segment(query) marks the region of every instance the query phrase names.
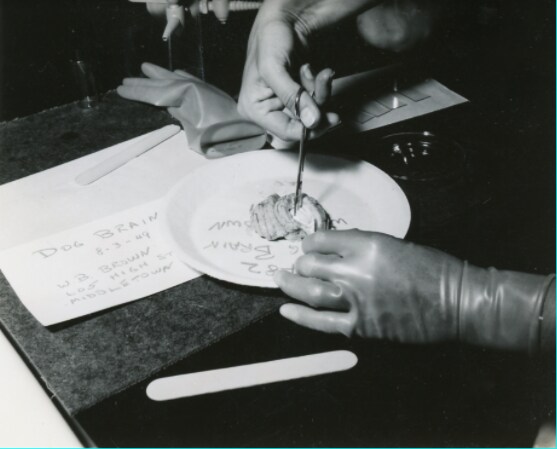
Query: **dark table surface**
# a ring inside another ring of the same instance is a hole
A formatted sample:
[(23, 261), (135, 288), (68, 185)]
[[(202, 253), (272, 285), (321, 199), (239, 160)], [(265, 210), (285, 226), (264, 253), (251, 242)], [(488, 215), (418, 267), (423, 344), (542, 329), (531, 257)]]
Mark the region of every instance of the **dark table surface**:
[[(386, 343), (352, 340), (302, 329), (272, 313), (253, 324), (163, 370), (158, 374), (69, 417), (87, 443), (105, 446), (530, 446), (539, 426), (555, 409), (555, 366), (518, 355), (452, 345), (425, 347), (400, 346)], [(471, 100), (470, 104), (371, 133), (342, 138), (343, 152), (380, 164), (380, 157), (373, 151), (386, 133), (428, 130), (458, 143), (467, 153), (466, 165), (453, 177), (428, 183), (399, 182), (410, 200), (414, 220), (407, 239), (431, 245), (480, 265), (545, 274), (555, 271), (554, 91), (548, 92), (548, 74), (526, 68), (502, 79), (501, 70), (483, 75), (470, 69), (465, 80), (441, 68), (435, 76)], [(75, 104), (0, 125), (0, 183), (16, 180), (157, 128), (172, 121), (164, 111), (127, 102), (109, 93), (96, 111), (82, 112)], [(348, 372), (163, 403), (152, 403), (144, 393), (147, 383), (155, 377), (274, 359), (340, 348), (353, 350), (359, 356), (359, 365)], [(333, 138), (320, 144), (325, 150), (336, 151), (340, 142)], [(0, 296), (15, 299), (9, 286), (3, 281)], [(251, 289), (243, 293), (256, 299), (258, 294)]]

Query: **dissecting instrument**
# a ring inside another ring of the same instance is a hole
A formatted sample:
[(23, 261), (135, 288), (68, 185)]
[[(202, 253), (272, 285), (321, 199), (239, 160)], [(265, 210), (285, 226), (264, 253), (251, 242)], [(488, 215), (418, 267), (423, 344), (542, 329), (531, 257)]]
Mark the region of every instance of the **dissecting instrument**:
[[(298, 170), (297, 174), (294, 207), (294, 213), (295, 215), (300, 205), (301, 207), (302, 197), (302, 191), (303, 175), (306, 152), (305, 144), (307, 139), (307, 128), (302, 124), (302, 131), (299, 146), (299, 153)], [(300, 100), (302, 95), (305, 91), (303, 87), (300, 87), (295, 98), (295, 117), (301, 121)]]

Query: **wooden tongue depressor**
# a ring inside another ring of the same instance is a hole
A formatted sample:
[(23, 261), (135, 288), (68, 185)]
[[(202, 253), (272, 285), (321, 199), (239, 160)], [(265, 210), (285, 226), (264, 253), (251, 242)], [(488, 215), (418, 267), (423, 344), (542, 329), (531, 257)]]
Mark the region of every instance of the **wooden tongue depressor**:
[(212, 393), (301, 378), (348, 370), (357, 364), (357, 358), (354, 353), (344, 350), (333, 351), (246, 365), (167, 377), (154, 380), (147, 386), (146, 393), (149, 398), (155, 401), (163, 401)]
[(75, 178), (76, 183), (83, 186), (94, 182), (115, 170), (134, 158), (153, 148), (178, 133), (182, 129), (176, 125), (168, 125), (157, 130), (147, 134), (136, 142), (125, 148), (119, 152), (89, 169), (83, 172)]

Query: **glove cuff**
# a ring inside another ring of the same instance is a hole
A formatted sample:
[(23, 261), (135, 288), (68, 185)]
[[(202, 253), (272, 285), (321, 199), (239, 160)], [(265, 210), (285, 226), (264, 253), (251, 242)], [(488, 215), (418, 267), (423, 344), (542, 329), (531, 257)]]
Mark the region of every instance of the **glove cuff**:
[(510, 271), (499, 271), (493, 268), (483, 269), (465, 263), (463, 267), (459, 305), (459, 339), (466, 343), (499, 349), (520, 350), (533, 354), (540, 350), (540, 333), (544, 300), (554, 280), (554, 276), (547, 277)]
[(547, 289), (544, 298), (542, 310), (542, 320), (540, 325), (539, 348), (539, 352), (544, 353), (555, 352), (556, 335), (555, 296), (555, 275), (548, 277)]

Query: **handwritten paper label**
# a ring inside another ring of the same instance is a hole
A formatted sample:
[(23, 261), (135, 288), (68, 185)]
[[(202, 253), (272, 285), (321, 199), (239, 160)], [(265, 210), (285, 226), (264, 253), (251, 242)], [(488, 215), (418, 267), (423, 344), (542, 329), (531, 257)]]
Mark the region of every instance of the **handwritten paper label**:
[(159, 226), (160, 216), (158, 202), (151, 202), (81, 226), (39, 240), (24, 244), (0, 253), (0, 267), (22, 302), (41, 324), (50, 325), (78, 317), (148, 296), (192, 279), (199, 275), (176, 258), (167, 244), (161, 239)]

